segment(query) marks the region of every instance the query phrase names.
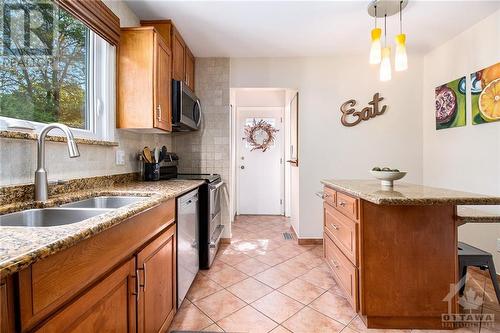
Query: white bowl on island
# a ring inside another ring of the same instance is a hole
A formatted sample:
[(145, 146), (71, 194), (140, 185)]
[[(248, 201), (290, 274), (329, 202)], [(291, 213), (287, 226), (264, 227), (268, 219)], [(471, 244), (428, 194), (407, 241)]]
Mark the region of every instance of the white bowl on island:
[(392, 189), (395, 180), (398, 180), (403, 178), (407, 173), (408, 172), (394, 171), (388, 171), (380, 170), (382, 171), (370, 170), (371, 174), (376, 178), (380, 180), (381, 182), (382, 187), (391, 187)]

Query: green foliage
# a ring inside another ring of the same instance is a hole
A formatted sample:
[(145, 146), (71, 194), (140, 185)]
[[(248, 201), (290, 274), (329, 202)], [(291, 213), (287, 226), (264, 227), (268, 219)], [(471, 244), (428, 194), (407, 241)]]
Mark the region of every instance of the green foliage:
[(4, 51), (4, 55), (0, 61), (0, 116), (43, 122), (61, 122), (75, 128), (85, 128), (85, 122), (87, 67), (87, 46), (89, 38), (89, 29), (79, 21), (63, 10), (54, 6), (48, 8), (46, 2), (20, 0), (16, 2), (30, 11), (36, 11), (41, 15), (32, 15), (43, 21), (33, 25), (44, 27), (30, 30), (38, 39), (39, 45), (43, 45), (49, 54), (43, 55), (37, 54), (33, 50), (20, 48), (16, 45), (11, 45), (12, 49), (8, 48)]

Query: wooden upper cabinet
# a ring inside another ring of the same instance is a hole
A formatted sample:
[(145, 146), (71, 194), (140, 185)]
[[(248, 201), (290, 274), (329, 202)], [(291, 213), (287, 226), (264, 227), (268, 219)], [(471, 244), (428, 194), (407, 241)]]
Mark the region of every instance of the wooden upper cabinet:
[(140, 129), (149, 129), (155, 132), (171, 131), (171, 65), (172, 59), (170, 50), (167, 43), (154, 27), (138, 27), (136, 28), (122, 28), (121, 33), (121, 39), (119, 55), (118, 90), (118, 105), (117, 128)]
[(186, 58), (185, 73), (186, 77), (185, 81), (189, 88), (194, 91), (195, 89), (194, 83), (195, 81), (195, 59), (193, 55), (188, 47), (186, 47)]
[(97, 329), (102, 332), (136, 332), (135, 301), (135, 261), (132, 259), (113, 271), (112, 273), (90, 289), (80, 297), (65, 307), (50, 318), (40, 327), (35, 332), (91, 332)]
[(138, 332), (163, 332), (167, 330), (173, 318), (176, 311), (176, 249), (175, 226), (172, 226), (137, 254), (137, 266), (139, 279), (140, 291), (138, 297)]
[(155, 42), (156, 52), (156, 59), (155, 63), (156, 67), (155, 73), (156, 79), (155, 89), (156, 91), (154, 95), (155, 100), (156, 112), (154, 122), (154, 127), (164, 130), (171, 131), (172, 127), (171, 100), (171, 93), (172, 87), (171, 82), (172, 78), (171, 71), (171, 53), (165, 42), (160, 38), (156, 44)]
[(186, 53), (186, 46), (181, 36), (175, 28), (173, 28), (172, 39), (172, 45), (173, 67), (173, 79), (185, 81), (186, 76), (185, 75), (185, 67), (186, 61), (185, 63)]
[(195, 62), (195, 58), (179, 32), (171, 20), (154, 20), (150, 21), (141, 21), (141, 26), (153, 26), (164, 39), (172, 52), (172, 78), (176, 80), (184, 81), (193, 91), (195, 87), (194, 68)]

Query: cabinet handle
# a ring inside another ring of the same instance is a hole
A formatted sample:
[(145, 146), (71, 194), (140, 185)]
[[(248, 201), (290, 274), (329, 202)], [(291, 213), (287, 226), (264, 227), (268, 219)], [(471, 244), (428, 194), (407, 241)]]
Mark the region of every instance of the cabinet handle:
[(346, 206), (346, 202), (341, 201), (339, 204), (341, 207), (345, 207)]
[(330, 226), (335, 230), (339, 230), (339, 227), (336, 225), (331, 223)]
[(140, 290), (140, 280), (139, 269), (136, 269), (135, 273), (135, 279), (136, 281), (135, 292), (132, 294), (136, 296), (136, 302), (140, 301), (139, 300)]
[(335, 261), (331, 259), (332, 260), (330, 260), (332, 264), (334, 267), (334, 268), (338, 268), (339, 266)]
[(146, 289), (146, 279), (147, 281), (146, 274), (146, 264), (144, 261), (143, 266), (143, 274), (144, 278), (143, 285), (142, 285), (144, 292)]
[(156, 110), (157, 112), (157, 117), (158, 121), (161, 121), (161, 105), (158, 105)]

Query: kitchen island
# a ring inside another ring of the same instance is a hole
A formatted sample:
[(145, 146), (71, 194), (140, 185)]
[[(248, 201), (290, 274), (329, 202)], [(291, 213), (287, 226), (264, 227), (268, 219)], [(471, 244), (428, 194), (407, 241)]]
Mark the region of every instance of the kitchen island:
[(324, 248), (326, 260), (336, 280), (354, 309), (358, 312), (368, 328), (419, 328), (436, 329), (457, 327), (461, 324), (450, 321), (451, 315), (459, 313), (458, 298), (455, 287), (459, 281), (457, 245), (457, 227), (459, 223), (457, 215), (457, 205), (500, 205), (500, 198), (398, 182), (391, 190), (383, 189), (378, 181), (360, 180), (324, 180), (324, 206)]

